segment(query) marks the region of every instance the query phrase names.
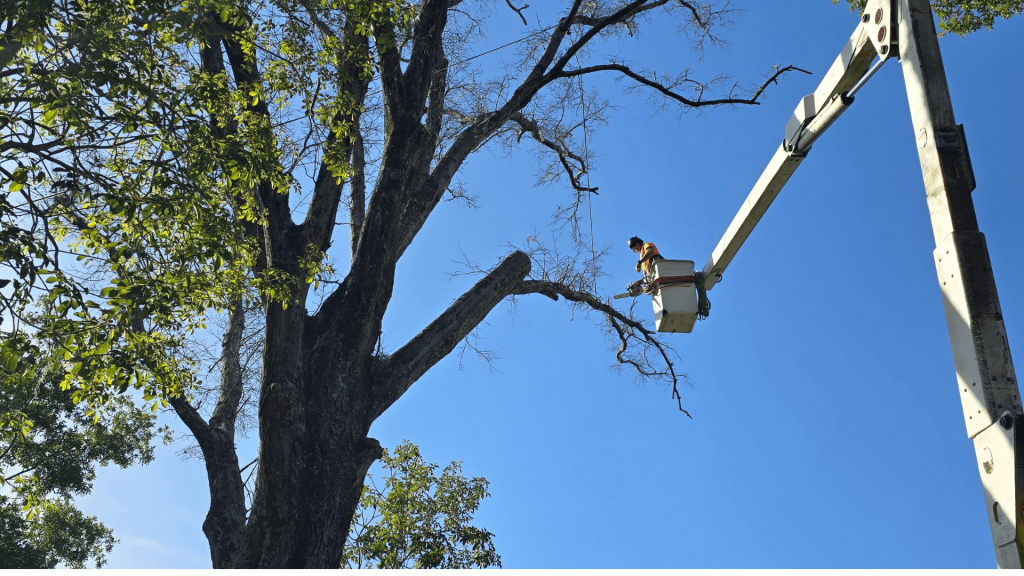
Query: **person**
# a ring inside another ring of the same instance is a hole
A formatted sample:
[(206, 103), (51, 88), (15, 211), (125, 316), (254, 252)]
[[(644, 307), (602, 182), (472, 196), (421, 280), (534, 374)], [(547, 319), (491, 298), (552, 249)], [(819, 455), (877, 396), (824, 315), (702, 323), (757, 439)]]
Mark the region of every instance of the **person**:
[(646, 277), (651, 274), (653, 266), (653, 262), (663, 258), (660, 254), (656, 246), (652, 243), (645, 243), (638, 237), (634, 236), (629, 239), (628, 245), (630, 249), (640, 255), (636, 267), (637, 273), (642, 271)]

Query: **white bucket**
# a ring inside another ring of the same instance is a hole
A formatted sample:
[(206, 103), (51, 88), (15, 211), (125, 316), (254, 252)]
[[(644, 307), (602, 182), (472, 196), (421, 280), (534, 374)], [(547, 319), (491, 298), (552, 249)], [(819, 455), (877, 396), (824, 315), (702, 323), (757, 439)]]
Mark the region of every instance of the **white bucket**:
[[(691, 333), (697, 320), (698, 302), (695, 282), (689, 282), (659, 289), (652, 297), (655, 320), (655, 327), (658, 332)], [(694, 262), (689, 260), (676, 260), (660, 259), (653, 262), (654, 279), (673, 276), (694, 276)]]

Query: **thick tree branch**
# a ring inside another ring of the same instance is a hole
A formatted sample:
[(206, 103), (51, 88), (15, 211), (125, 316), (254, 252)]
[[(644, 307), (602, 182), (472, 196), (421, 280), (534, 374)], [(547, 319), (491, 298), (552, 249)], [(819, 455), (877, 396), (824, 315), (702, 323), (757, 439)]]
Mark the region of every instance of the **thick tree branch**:
[(361, 234), (365, 217), (365, 198), (366, 190), (365, 167), (365, 154), (363, 138), (361, 129), (357, 126), (351, 154), (352, 175), (350, 179), (350, 248), (353, 260), (355, 257), (359, 238)]
[[(591, 29), (584, 33), (578, 40), (568, 47), (564, 54), (551, 67), (551, 72), (547, 73), (545, 77), (560, 73), (584, 46), (608, 27), (624, 22), (642, 11), (666, 4), (669, 0), (658, 0), (649, 5), (644, 6), (649, 0), (634, 0), (607, 17), (599, 20), (592, 25)], [(575, 19), (575, 14), (570, 14), (566, 21), (571, 21)], [(547, 84), (549, 80), (544, 80), (540, 85)]]
[[(424, 9), (416, 34), (430, 32), (438, 37), (413, 44), (414, 55), (405, 77), (385, 78), (396, 73), (397, 61), (382, 66), (381, 79), (385, 94), (385, 147), (376, 185), (360, 227), (349, 274), (339, 289), (325, 300), (315, 322), (327, 328), (349, 313), (367, 315), (371, 320), (349, 334), (339, 346), (348, 354), (357, 356), (372, 352), (380, 332), (380, 322), (392, 294), (395, 264), (407, 244), (403, 239), (408, 237), (407, 217), (426, 218), (433, 206), (421, 202), (417, 192), (428, 177), (438, 135), (430, 131), (431, 127), (439, 130), (445, 79), (443, 69), (438, 75), (433, 72), (445, 62), (441, 38), (447, 14), (446, 3), (433, 0)], [(437, 109), (425, 109), (427, 95), (436, 89)], [(379, 55), (383, 65), (388, 58), (397, 58), (397, 48), (388, 48)], [(433, 66), (430, 70), (419, 73), (412, 67), (418, 61)], [(426, 127), (419, 122), (425, 112), (428, 116)], [(387, 95), (388, 85), (392, 86), (392, 96)], [(420, 81), (426, 82), (420, 95)], [(429, 55), (416, 54), (431, 50)], [(423, 223), (418, 221), (417, 232)]]
[[(560, 44), (577, 15), (583, 0), (576, 0), (565, 18), (561, 19), (555, 28), (544, 52), (522, 83), (499, 110), (480, 116), (459, 135), (439, 161), (430, 176), (415, 192), (412, 199), (426, 208), (404, 219), (403, 226), (407, 240), (401, 245), (406, 246), (422, 227), (430, 213), (441, 199), (451, 183), (452, 179), (467, 157), (507, 122), (525, 107), (542, 87), (554, 79), (544, 73), (557, 54)], [(575, 46), (580, 47), (606, 27), (630, 17), (642, 9), (648, 0), (636, 0), (604, 20), (602, 24), (591, 29)], [(563, 56), (556, 65), (556, 70), (560, 71), (568, 61), (568, 56)], [(662, 3), (668, 0), (658, 0)]]
[(203, 524), (203, 530), (208, 539), (214, 568), (226, 568), (232, 565), (239, 549), (246, 520), (244, 489), (234, 445), (233, 422), (231, 435), (222, 429), (210, 427), (195, 408), (183, 397), (169, 399), (170, 404), (195, 437), (203, 453), (208, 479), (211, 500), (209, 511)]
[(221, 392), (209, 422), (210, 427), (219, 429), (234, 438), (236, 417), (243, 390), (243, 378), (240, 357), (242, 338), (245, 326), (245, 309), (240, 298), (235, 300), (229, 312), (228, 324), (222, 340), (221, 367)]
[(362, 76), (361, 57), (368, 56), (368, 38), (355, 32), (355, 21), (347, 20), (345, 28), (345, 38), (342, 49), (344, 61), (341, 67), (341, 75), (347, 80), (339, 88), (340, 92), (350, 94), (354, 101), (353, 109), (341, 111), (333, 121), (347, 126), (349, 134), (339, 141), (333, 129), (324, 144), (325, 156), (321, 164), (307, 214), (302, 226), (306, 241), (322, 250), (327, 250), (335, 223), (345, 181), (334, 175), (333, 165), (341, 158), (347, 159), (354, 155), (353, 149), (357, 141), (361, 142), (359, 134), (359, 121), (369, 82)]
[[(506, 107), (510, 105), (512, 101), (521, 102), (525, 99), (528, 101), (536, 91), (535, 85), (542, 77), (557, 54), (558, 50), (581, 6), (583, 0), (574, 0), (566, 17), (562, 18), (555, 27), (544, 51), (521, 85), (517, 88)], [(522, 106), (516, 105), (515, 110), (521, 109)]]
[(193, 435), (200, 443), (209, 437), (209, 425), (201, 415), (191, 404), (188, 400), (183, 397), (171, 398), (168, 401), (179, 417)]
[(401, 105), (405, 101), (404, 88), (404, 81), (401, 69), (401, 56), (393, 28), (380, 25), (374, 27), (374, 35), (378, 59), (377, 59), (385, 105), (385, 131), (389, 133), (390, 120), (401, 113)]
[(451, 352), (459, 342), (479, 324), (495, 306), (519, 287), (523, 278), (530, 272), (530, 258), (522, 252), (514, 252), (451, 305), (448, 309), (413, 338), (388, 358), (374, 379), (376, 383), (375, 401), (373, 409), (374, 419), (381, 414), (408, 390), (410, 386), (432, 367)]
[(511, 10), (512, 10), (520, 17), (524, 25), (524, 26), (528, 26), (528, 22), (522, 12), (530, 7), (529, 4), (525, 4), (521, 7), (517, 8), (510, 0), (504, 0)]
[[(410, 163), (410, 176), (407, 187), (415, 192), (429, 177), (429, 170), (439, 138), (444, 114), (445, 95), (447, 88), (447, 77), (448, 61), (443, 56), (439, 61), (431, 83), (425, 121), (426, 137), (432, 139), (429, 145), (425, 145), (415, 152)], [(420, 194), (409, 193), (402, 216), (402, 225), (399, 229), (400, 237), (397, 244), (395, 259), (400, 259), (417, 234), (424, 221), (423, 217), (428, 216), (437, 203), (431, 203), (431, 198)]]
[[(555, 28), (544, 52), (522, 83), (499, 110), (480, 116), (458, 136), (438, 163), (430, 176), (416, 192), (414, 197), (427, 209), (413, 219), (406, 219), (407, 237), (414, 237), (425, 222), (426, 218), (443, 196), (455, 174), (468, 156), (507, 122), (524, 108), (544, 85), (554, 80), (546, 71), (558, 52), (559, 47), (573, 21), (577, 15), (583, 0), (576, 0), (565, 18), (561, 19)], [(630, 17), (643, 8), (647, 0), (636, 0), (602, 21), (601, 26), (596, 26), (586, 33), (583, 38), (575, 43), (576, 51), (606, 27)], [(569, 60), (569, 55), (563, 55), (553, 69), (559, 73)], [(668, 0), (658, 0), (662, 3)]]
[[(223, 40), (223, 35), (219, 27), (210, 25), (206, 27), (206, 42), (200, 50), (201, 67), (204, 72), (212, 76), (227, 74), (224, 63)], [(236, 136), (238, 129), (237, 121), (233, 118), (227, 119), (219, 119), (211, 112), (209, 119), (209, 125), (212, 135), (219, 140), (226, 143), (228, 136)], [(241, 223), (244, 235), (248, 238), (260, 238), (262, 231), (258, 224), (244, 218)], [(265, 251), (261, 251), (254, 272), (258, 273), (266, 268), (267, 262)], [(236, 213), (241, 213), (241, 197), (236, 193), (230, 196), (231, 204)], [(218, 15), (210, 13), (206, 16), (208, 22), (214, 22)]]
[(448, 13), (447, 0), (425, 0), (422, 5), (417, 23), (414, 30), (409, 62), (404, 75), (404, 84), (406, 89), (404, 106), (409, 110), (422, 110), (425, 105), (435, 72), (442, 57), (442, 45)]
[[(230, 63), (236, 86), (240, 88), (255, 88), (262, 90), (263, 80), (253, 56), (246, 54), (238, 37), (242, 36), (243, 31), (227, 24), (222, 25), (231, 33), (223, 36), (223, 44)], [(264, 181), (257, 184), (257, 190), (261, 203), (267, 211), (270, 236), (273, 240), (281, 238), (295, 227), (290, 211), (288, 195), (279, 193), (271, 185), (269, 181)], [(269, 129), (271, 117), (265, 98), (259, 98), (255, 104), (247, 99), (247, 111), (264, 120), (268, 126), (262, 130), (263, 136), (269, 144), (274, 138)], [(271, 246), (267, 246), (268, 252), (272, 253)]]
[(437, 68), (433, 75), (430, 87), (429, 93), (425, 126), (428, 132), (436, 138), (437, 138), (440, 132), (444, 113), (445, 98), (447, 87), (447, 82), (448, 60), (443, 56), (443, 52), (437, 64)]
[(231, 567), (240, 546), (246, 519), (244, 488), (235, 447), (235, 421), (243, 389), (243, 385), (239, 355), (244, 324), (244, 309), (239, 299), (229, 313), (229, 322), (222, 341), (221, 392), (209, 423), (205, 422), (197, 410), (183, 397), (169, 399), (172, 407), (196, 439), (202, 452), (207, 472), (211, 500), (209, 510), (202, 529), (209, 540), (213, 568)]

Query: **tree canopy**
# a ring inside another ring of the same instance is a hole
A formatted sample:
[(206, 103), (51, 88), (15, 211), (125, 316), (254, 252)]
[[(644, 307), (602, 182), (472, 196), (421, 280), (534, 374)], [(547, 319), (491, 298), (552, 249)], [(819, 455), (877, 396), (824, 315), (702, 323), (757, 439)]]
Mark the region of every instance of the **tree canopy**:
[(8, 489), (0, 496), (0, 568), (53, 568), (59, 564), (72, 568), (85, 568), (90, 561), (97, 567), (101, 566), (116, 542), (111, 531), (95, 517), (86, 515), (75, 507), (73, 498), (91, 492), (97, 466), (116, 465), (123, 468), (153, 460), (154, 416), (138, 409), (128, 397), (112, 398), (101, 418), (87, 413), (87, 405), (73, 403), (71, 392), (61, 390), (58, 383), (64, 376), (59, 370), (46, 370), (41, 379), (7, 376), (0, 388), (0, 418), (20, 418), (20, 429), (12, 431), (8, 427), (0, 437), (0, 483)]
[(480, 477), (469, 479), (462, 475), (462, 463), (454, 460), (437, 476), (437, 465), (425, 463), (417, 446), (406, 441), (394, 449), (394, 455), (384, 450), (380, 459), (386, 474), (383, 489), (379, 489), (373, 477), (369, 475), (347, 541), (341, 566), (351, 568), (484, 568), (502, 565), (489, 531), (469, 525), (483, 498), (489, 497), (487, 479)]

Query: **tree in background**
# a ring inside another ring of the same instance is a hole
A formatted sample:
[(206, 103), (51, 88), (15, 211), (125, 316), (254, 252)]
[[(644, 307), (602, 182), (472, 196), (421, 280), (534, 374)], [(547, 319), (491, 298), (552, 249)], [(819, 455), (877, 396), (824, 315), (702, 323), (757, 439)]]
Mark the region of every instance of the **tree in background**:
[(137, 409), (129, 397), (118, 397), (111, 400), (101, 417), (88, 413), (87, 405), (72, 403), (72, 392), (61, 390), (58, 384), (64, 374), (50, 370), (39, 379), (7, 377), (0, 388), (0, 418), (20, 423), (13, 433), (10, 426), (0, 436), (0, 480), (7, 489), (0, 496), (0, 568), (53, 568), (60, 564), (70, 568), (85, 568), (90, 562), (100, 568), (116, 542), (111, 531), (94, 516), (87, 516), (74, 506), (73, 497), (90, 493), (97, 466), (114, 464), (123, 468), (136, 464), (146, 464), (153, 459), (154, 416)]
[[(677, 0), (567, 1), (556, 17), (530, 26), (525, 5), (477, 0), (388, 1), (208, 0), (133, 2), (122, 0), (14, 0), (0, 9), (0, 171), (8, 187), (0, 205), (4, 259), (12, 282), (0, 292), (5, 331), (0, 363), (3, 373), (38, 379), (41, 354), (30, 335), (55, 348), (61, 359), (61, 386), (101, 419), (130, 387), (154, 408), (170, 405), (194, 436), (207, 468), (211, 505), (204, 526), (214, 567), (338, 567), (368, 467), (383, 453), (368, 430), (420, 377), (463, 342), (498, 303), (530, 294), (562, 299), (603, 319), (620, 365), (635, 368), (639, 377), (666, 382), (678, 400), (672, 352), (650, 327), (595, 293), (602, 252), (592, 249), (579, 225), (581, 208), (598, 189), (586, 181), (593, 154), (586, 131), (601, 124), (610, 110), (606, 100), (582, 83), (588, 75), (610, 75), (661, 105), (685, 110), (758, 103), (766, 89), (793, 68), (776, 66), (745, 89), (722, 78), (702, 80), (688, 70), (654, 72), (637, 63), (600, 56), (598, 50), (641, 38), (637, 32), (652, 19), (671, 20), (692, 40), (697, 60), (733, 12), (706, 2)], [(472, 201), (456, 177), (470, 155), (490, 145), (511, 152), (530, 144), (543, 157), (540, 182), (568, 182), (569, 200), (555, 211), (556, 227), (569, 229), (573, 245), (566, 252), (529, 240), (491, 268), (476, 268), (482, 279), (412, 338), (392, 351), (382, 347), (382, 324), (394, 291), (398, 263), (443, 199)], [(484, 25), (496, 9), (512, 9), (524, 25), (512, 64), (497, 71), (478, 66)], [(217, 311), (225, 319), (213, 388), (202, 393), (189, 343)], [(236, 426), (246, 413), (255, 415), (260, 441), (258, 462), (242, 467), (235, 449)], [(254, 328), (261, 337), (258, 380), (246, 379), (243, 341)], [(326, 257), (331, 244), (347, 245), (348, 269)], [(251, 497), (239, 471), (256, 476)]]
[(387, 475), (384, 479), (384, 489), (379, 491), (373, 478), (368, 475), (369, 485), (364, 487), (346, 544), (341, 566), (349, 568), (484, 568), (501, 565), (500, 557), (495, 550), (491, 532), (468, 525), (483, 499), (489, 496), (487, 479), (481, 477), (469, 479), (462, 475), (461, 462), (454, 461), (443, 470), (439, 478), (436, 474), (437, 465), (424, 463), (417, 446), (405, 441), (390, 455), (385, 449), (380, 459)]
[[(994, 25), (996, 18), (1002, 18), (1007, 19), (1024, 11), (1024, 0), (931, 0), (931, 7), (938, 20), (938, 24), (942, 31), (955, 34), (963, 37), (982, 28), (991, 29)], [(850, 7), (851, 11), (862, 11), (867, 4), (867, 0), (846, 0)], [(831, 0), (835, 4), (839, 4), (841, 0)]]

